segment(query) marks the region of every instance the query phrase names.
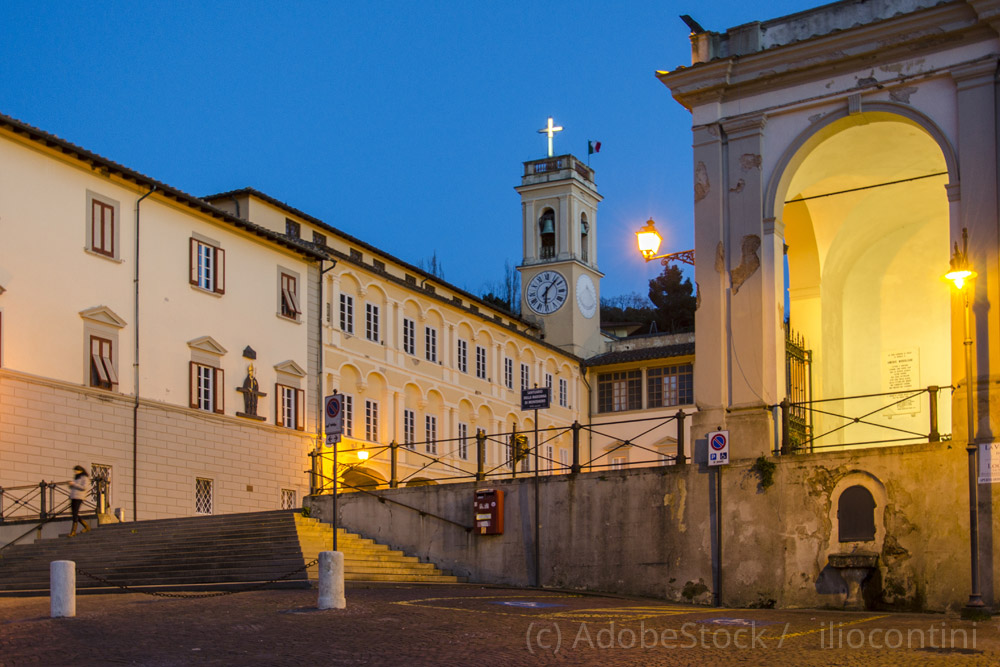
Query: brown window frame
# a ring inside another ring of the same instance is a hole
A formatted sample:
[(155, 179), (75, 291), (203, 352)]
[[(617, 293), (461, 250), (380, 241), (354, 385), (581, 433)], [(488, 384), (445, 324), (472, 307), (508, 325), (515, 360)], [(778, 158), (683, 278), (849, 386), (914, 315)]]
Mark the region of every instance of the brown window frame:
[[(225, 251), (218, 247), (191, 237), (189, 245), (189, 283), (194, 287), (221, 295), (225, 295)], [(199, 250), (203, 247), (211, 249), (212, 265), (211, 269), (210, 286), (201, 285), (201, 254)]]
[[(189, 407), (205, 412), (212, 412), (216, 414), (224, 414), (224, 370), (207, 364), (189, 361)], [(212, 409), (201, 408), (198, 383), (198, 367), (209, 369), (213, 371), (211, 375), (212, 381)]]
[[(277, 383), (275, 385), (275, 407), (276, 411), (275, 422), (277, 426), (282, 427), (291, 428), (300, 431), (305, 431), (305, 422), (304, 411), (305, 405), (304, 390), (288, 385)], [(294, 403), (291, 416), (293, 421), (290, 423), (285, 419), (284, 408), (284, 400), (285, 394), (284, 390), (288, 390), (294, 398)]]
[(113, 362), (114, 356), (114, 340), (94, 335), (90, 335), (89, 347), (90, 353), (90, 386), (113, 391), (115, 386), (119, 384), (119, 379)]
[(301, 310), (299, 306), (297, 291), (297, 277), (281, 271), (280, 277), (281, 293), (281, 316), (291, 319), (297, 320), (301, 314)]
[[(94, 198), (90, 201), (92, 206), (91, 215), (91, 251), (113, 258), (115, 257), (115, 240), (116, 224), (114, 206)], [(106, 220), (104, 216), (106, 212), (110, 217), (110, 221)]]

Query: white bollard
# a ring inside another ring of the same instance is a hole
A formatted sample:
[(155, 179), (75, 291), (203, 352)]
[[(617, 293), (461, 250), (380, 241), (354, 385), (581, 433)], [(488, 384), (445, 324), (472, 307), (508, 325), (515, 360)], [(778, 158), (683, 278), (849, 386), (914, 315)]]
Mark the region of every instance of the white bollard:
[(50, 562), (50, 593), (51, 617), (55, 618), (64, 617), (76, 617), (76, 581), (75, 562), (67, 560), (58, 560)]
[(337, 551), (324, 551), (319, 553), (319, 590), (318, 609), (342, 609), (346, 607), (344, 580), (344, 553)]

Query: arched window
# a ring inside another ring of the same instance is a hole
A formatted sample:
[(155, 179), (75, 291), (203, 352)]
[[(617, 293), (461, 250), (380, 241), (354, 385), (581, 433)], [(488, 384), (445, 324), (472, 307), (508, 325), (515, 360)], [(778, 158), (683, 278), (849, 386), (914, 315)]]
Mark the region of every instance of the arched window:
[(581, 213), (580, 228), (580, 236), (581, 258), (584, 261), (589, 261), (589, 223), (585, 213)]
[(540, 258), (546, 259), (555, 257), (555, 238), (554, 211), (551, 209), (546, 209), (543, 213), (539, 221), (540, 242)]
[(838, 500), (839, 542), (866, 541), (874, 541), (876, 530), (874, 516), (876, 504), (870, 492), (864, 486), (856, 485), (850, 487), (843, 492)]

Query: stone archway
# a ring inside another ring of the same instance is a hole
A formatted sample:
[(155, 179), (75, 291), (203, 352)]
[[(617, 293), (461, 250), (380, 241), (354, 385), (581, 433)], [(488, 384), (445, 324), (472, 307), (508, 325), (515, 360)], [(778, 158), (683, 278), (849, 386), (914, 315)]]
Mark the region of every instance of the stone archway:
[[(950, 288), (940, 278), (948, 265), (951, 213), (946, 185), (954, 181), (952, 152), (934, 127), (890, 110), (877, 109), (829, 119), (795, 141), (776, 171), (771, 192), (775, 215), (783, 223), (787, 265), (786, 319), (793, 330), (803, 335), (813, 352), (813, 397), (828, 399), (873, 395), (906, 385), (913, 389), (933, 385), (948, 386), (951, 378)], [(873, 397), (830, 404), (828, 412), (853, 415), (875, 413), (867, 420), (913, 432), (927, 432), (929, 406), (925, 397), (886, 408), (894, 399)], [(896, 438), (898, 433), (875, 426), (859, 425), (837, 431), (814, 442), (819, 447)], [(828, 433), (845, 422), (839, 417), (820, 417), (814, 421), (814, 434)], [(941, 424), (950, 424), (950, 403), (942, 400)], [(905, 365), (905, 375), (892, 373)]]

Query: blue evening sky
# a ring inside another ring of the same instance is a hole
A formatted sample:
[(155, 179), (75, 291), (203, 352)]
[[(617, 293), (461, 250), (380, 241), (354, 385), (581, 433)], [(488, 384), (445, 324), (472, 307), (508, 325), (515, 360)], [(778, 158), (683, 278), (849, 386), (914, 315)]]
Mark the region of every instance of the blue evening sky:
[(590, 158), (602, 196), (596, 228), (603, 297), (647, 290), (648, 279), (660, 271), (658, 264), (644, 265), (635, 252), (634, 230), (652, 216), (665, 235), (663, 251), (693, 248), (690, 116), (655, 78), (654, 71), (690, 64), (689, 30), (677, 16), (689, 13), (707, 29), (719, 31), (754, 20), (766, 20), (818, 5), (806, 0), (770, 0), (765, 3), (728, 0), (488, 2), (343, 2), (190, 2), (70, 2), (6, 0), (0, 52), (0, 111), (197, 196), (251, 186), (416, 265), (436, 252), (447, 280), (475, 294), (502, 275), (505, 259), (516, 265), (521, 257), (519, 185), (523, 161), (545, 157), (547, 139), (537, 132), (551, 115), (565, 130), (555, 137), (555, 151), (587, 159), (587, 140), (602, 141), (602, 151)]

